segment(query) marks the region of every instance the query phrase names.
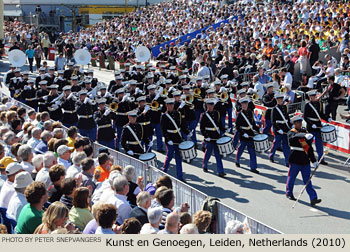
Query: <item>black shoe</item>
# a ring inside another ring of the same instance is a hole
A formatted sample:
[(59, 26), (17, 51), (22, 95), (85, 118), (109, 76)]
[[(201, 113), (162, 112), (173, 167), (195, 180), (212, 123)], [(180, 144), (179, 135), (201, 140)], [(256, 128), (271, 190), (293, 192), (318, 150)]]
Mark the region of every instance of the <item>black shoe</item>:
[(318, 198), (314, 199), (311, 201), (311, 206), (313, 206), (321, 202), (321, 199), (316, 199)]
[(236, 162), (235, 165), (236, 163), (236, 167), (240, 167), (240, 164)]
[(207, 174), (208, 170), (207, 168), (203, 168), (203, 172), (206, 172)]
[(226, 174), (224, 173), (219, 173), (218, 176), (221, 177), (225, 177)]
[(250, 171), (256, 174), (257, 174), (261, 173), (256, 169), (251, 169)]
[(269, 157), (270, 162), (275, 163), (274, 159), (271, 157)]
[(296, 201), (296, 198), (292, 195), (286, 195), (286, 196), (289, 200)]
[(327, 162), (323, 160), (319, 163), (323, 165), (328, 165), (328, 162)]

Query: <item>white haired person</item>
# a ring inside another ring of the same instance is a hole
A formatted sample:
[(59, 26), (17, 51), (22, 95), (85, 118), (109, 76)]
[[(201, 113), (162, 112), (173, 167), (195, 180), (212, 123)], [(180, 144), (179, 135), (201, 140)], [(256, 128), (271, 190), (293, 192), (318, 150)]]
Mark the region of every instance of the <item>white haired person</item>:
[(40, 181), (44, 183), (45, 183), (47, 189), (51, 184), (52, 183), (49, 176), (49, 170), (53, 165), (57, 164), (57, 160), (56, 155), (52, 152), (49, 151), (45, 153), (43, 157), (44, 167), (41, 169), (40, 170), (37, 175), (35, 181)]
[(196, 225), (192, 223), (190, 223), (185, 225), (181, 228), (180, 233), (181, 234), (199, 234), (198, 229)]
[(73, 165), (69, 166), (71, 167), (66, 168), (67, 170), (66, 178), (73, 178), (78, 174), (82, 172), (81, 163), (87, 157), (85, 153), (86, 152), (78, 152), (74, 154), (72, 159)]
[(44, 166), (43, 157), (45, 155), (41, 154), (37, 154), (33, 157), (32, 161), (32, 165), (33, 163), (34, 169), (32, 173), (31, 173), (33, 180), (35, 180), (38, 173), (43, 167)]
[(32, 164), (32, 160), (34, 156), (32, 147), (31, 147), (28, 145), (23, 145), (21, 146), (20, 146), (17, 153), (18, 157), (22, 160), (21, 165), (22, 165), (24, 170), (30, 172), (28, 173), (32, 173), (35, 169), (34, 165)]
[(152, 199), (151, 195), (147, 192), (143, 191), (144, 192), (140, 192), (137, 196), (137, 206), (133, 208), (130, 214), (130, 217), (134, 217), (140, 221), (141, 225), (143, 225), (148, 222), (147, 212), (149, 208), (151, 205), (151, 199)]
[(138, 178), (137, 181), (137, 183), (134, 183), (133, 180), (135, 176), (135, 170), (134, 166), (130, 165), (127, 165), (123, 170), (123, 175), (128, 179), (129, 185), (129, 192), (127, 195), (127, 199), (131, 205), (135, 206), (136, 204), (136, 198), (139, 193), (143, 190), (143, 187), (142, 178)]
[(244, 234), (244, 224), (241, 222), (237, 220), (232, 220), (228, 222), (225, 228), (225, 234)]
[(157, 234), (159, 231), (159, 226), (162, 220), (162, 207), (156, 207), (154, 208), (149, 208), (147, 212), (147, 215), (149, 223), (144, 224), (141, 229), (140, 234)]

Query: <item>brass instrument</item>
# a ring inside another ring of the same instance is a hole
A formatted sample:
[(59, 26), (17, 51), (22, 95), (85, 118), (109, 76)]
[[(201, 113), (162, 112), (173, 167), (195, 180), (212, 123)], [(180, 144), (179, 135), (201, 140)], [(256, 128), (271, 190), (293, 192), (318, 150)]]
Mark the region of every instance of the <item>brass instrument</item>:
[(14, 97), (15, 98), (21, 97), (19, 96), (22, 94), (22, 90), (21, 89), (19, 93), (18, 91), (17, 95), (15, 92)]
[(252, 99), (256, 101), (257, 100), (259, 100), (259, 95), (256, 93), (255, 92), (252, 96)]
[(227, 92), (222, 92), (219, 97), (219, 98), (221, 101), (222, 102), (226, 102), (227, 101), (229, 96)]
[(201, 94), (201, 89), (199, 88), (195, 88), (194, 91), (194, 96), (199, 97)]
[(117, 102), (112, 102), (109, 107), (111, 111), (115, 112), (118, 108), (118, 106), (119, 106)]
[(167, 97), (168, 95), (168, 90), (167, 89), (163, 89), (161, 93), (161, 97)]
[(158, 111), (159, 107), (159, 103), (155, 100), (153, 101), (152, 102), (150, 106), (151, 110), (156, 111)]
[(287, 88), (284, 86), (280, 88), (279, 91), (281, 93), (286, 93), (287, 92)]
[(190, 94), (187, 94), (184, 100), (185, 100), (186, 103), (191, 104), (192, 104), (194, 100), (194, 96)]

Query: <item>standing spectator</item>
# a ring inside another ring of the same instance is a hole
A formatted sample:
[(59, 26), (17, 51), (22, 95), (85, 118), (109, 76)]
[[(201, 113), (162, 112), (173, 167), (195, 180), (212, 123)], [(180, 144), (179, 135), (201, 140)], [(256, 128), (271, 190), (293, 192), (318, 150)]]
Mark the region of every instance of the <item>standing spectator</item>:
[(308, 60), (307, 58), (308, 52), (307, 48), (307, 44), (305, 40), (304, 40), (302, 41), (301, 42), (301, 46), (298, 50), (299, 59), (298, 60), (300, 64), (300, 74), (306, 73)]
[(89, 209), (91, 205), (91, 199), (89, 189), (85, 187), (79, 187), (74, 191), (73, 196), (73, 206), (69, 212), (69, 219), (75, 226), (79, 228), (79, 230), (83, 231), (86, 225), (94, 218)]
[(66, 67), (67, 62), (66, 58), (63, 55), (63, 53), (61, 53), (60, 52), (59, 57), (58, 56), (55, 60), (55, 67), (57, 71), (60, 70), (65, 70), (65, 65)]
[(43, 56), (43, 53), (41, 48), (39, 44), (34, 51), (34, 55), (36, 63), (36, 68), (38, 72), (39, 70), (39, 69), (41, 65), (41, 60)]
[[(310, 66), (312, 66), (314, 65), (317, 60), (318, 62), (319, 57), (320, 49), (319, 45), (317, 44), (314, 37), (311, 39), (311, 43), (309, 47), (309, 58)], [(315, 75), (317, 71), (316, 70), (312, 68), (312, 75)]]
[(27, 55), (30, 71), (32, 74), (33, 72), (33, 68), (34, 54), (34, 50), (32, 45), (29, 45), (27, 50), (25, 51), (26, 57)]
[(41, 40), (41, 45), (44, 51), (45, 59), (48, 60), (48, 56), (50, 44), (50, 41), (46, 33), (43, 38)]
[(36, 228), (42, 223), (42, 219), (44, 211), (42, 209), (47, 200), (47, 193), (46, 188), (44, 183), (40, 182), (32, 182), (26, 189), (24, 193), (28, 204), (24, 206), (18, 218), (17, 225), (15, 229), (15, 233), (20, 234), (33, 234)]

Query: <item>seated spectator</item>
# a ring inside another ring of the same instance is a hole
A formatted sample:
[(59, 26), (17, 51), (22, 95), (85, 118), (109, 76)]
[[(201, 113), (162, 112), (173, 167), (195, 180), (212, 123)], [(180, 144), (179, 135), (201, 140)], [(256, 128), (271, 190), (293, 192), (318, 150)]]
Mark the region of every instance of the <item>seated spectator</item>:
[(106, 203), (110, 203), (115, 205), (117, 209), (117, 223), (120, 225), (124, 223), (125, 219), (128, 219), (130, 216), (131, 208), (128, 202), (127, 201), (127, 196), (126, 196), (129, 191), (129, 184), (126, 177), (124, 176), (119, 176), (113, 180), (113, 186), (115, 190), (115, 194), (106, 201)]
[(122, 234), (140, 234), (140, 231), (142, 227), (141, 223), (135, 218), (132, 217), (125, 220), (122, 226)]
[(49, 176), (52, 183), (48, 189), (48, 201), (51, 203), (55, 202), (60, 200), (63, 194), (61, 187), (61, 183), (62, 181), (65, 177), (65, 170), (64, 166), (60, 165), (61, 164), (56, 164), (49, 169)]
[(75, 141), (78, 135), (78, 128), (76, 126), (72, 126), (68, 128), (67, 133), (68, 137), (67, 138), (68, 142), (67, 146), (73, 148), (73, 150), (75, 150), (74, 145), (75, 145)]
[[(92, 209), (91, 212), (94, 218), (86, 225), (84, 231), (83, 229), (83, 234), (95, 234), (96, 231), (99, 225), (98, 226), (97, 217), (97, 212), (100, 207), (106, 204), (102, 201), (98, 201), (98, 202), (92, 205)], [(115, 213), (116, 215), (116, 211), (115, 209)]]
[(203, 234), (207, 233), (207, 230), (211, 222), (212, 216), (212, 215), (209, 211), (205, 211), (201, 210), (197, 212), (196, 212), (193, 217), (193, 223), (197, 226), (199, 234)]
[(176, 212), (172, 212), (168, 214), (166, 218), (165, 227), (164, 229), (159, 231), (158, 234), (178, 234), (179, 224), (179, 216)]
[(115, 233), (112, 228), (117, 218), (117, 210), (114, 204), (101, 204), (97, 210), (96, 214), (96, 218), (98, 225), (95, 234), (115, 234)]
[(161, 192), (167, 190), (168, 188), (164, 186), (160, 186), (162, 187), (159, 187), (156, 191), (154, 195), (154, 198), (151, 203), (151, 208), (158, 207), (162, 207), (161, 202), (160, 204), (159, 196)]
[(191, 223), (189, 223), (185, 225), (181, 228), (180, 233), (181, 234), (199, 234), (198, 229), (196, 225)]
[(225, 234), (243, 234), (244, 232), (244, 224), (241, 222), (237, 220), (232, 220), (228, 222), (227, 223), (225, 229)]
[(151, 197), (149, 193), (147, 192), (140, 192), (137, 196), (137, 206), (131, 210), (130, 217), (134, 217), (140, 221), (141, 225), (143, 225), (148, 222), (147, 212), (149, 208), (151, 205)]
[(110, 171), (111, 161), (108, 155), (109, 154), (104, 153), (100, 153), (98, 157), (99, 166), (97, 166), (95, 172), (99, 171), (100, 173), (100, 177), (98, 180), (98, 182), (102, 182), (108, 178), (109, 176)]
[(11, 147), (11, 153), (14, 157), (15, 161), (20, 163), (22, 161), (18, 155), (18, 152), (19, 148), (23, 145), (20, 143), (14, 143)]
[(94, 150), (93, 152), (93, 147), (90, 145), (86, 146), (84, 146), (83, 151), (86, 155), (88, 158), (93, 158)]
[[(9, 157), (2, 157), (0, 160), (0, 191), (6, 182), (7, 178), (6, 169), (7, 165), (15, 161), (11, 158)], [(1, 143), (0, 146), (2, 146)]]
[(17, 221), (17, 220), (22, 209), (27, 203), (27, 202), (26, 198), (24, 194), (26, 187), (30, 185), (33, 181), (33, 180), (29, 172), (23, 171), (22, 171), (15, 176), (14, 184), (13, 184), (15, 191), (14, 195), (12, 196), (10, 201), (6, 212), (9, 218), (10, 218)]
[(52, 137), (51, 133), (50, 132), (45, 130), (45, 131), (42, 132), (40, 138), (41, 136), (41, 139), (39, 143), (36, 146), (34, 150), (35, 154), (45, 154), (48, 150), (48, 142)]
[(166, 175), (159, 177), (157, 181), (156, 182), (156, 188), (158, 188), (162, 186), (164, 186), (168, 188), (166, 189), (171, 189), (173, 188), (172, 183), (172, 181), (170, 177)]
[(86, 154), (83, 152), (78, 152), (74, 154), (72, 159), (73, 165), (68, 168), (67, 169), (67, 176), (65, 177), (69, 177), (73, 178), (77, 175), (82, 172), (81, 163), (85, 158), (87, 158)]
[(7, 227), (5, 225), (1, 224), (0, 225), (0, 234), (7, 234), (8, 232), (7, 231)]
[[(82, 177), (82, 186), (86, 187), (91, 188), (91, 194), (93, 194), (95, 189), (96, 189), (96, 184), (95, 182), (97, 181), (98, 177), (94, 176), (95, 166), (95, 163), (93, 159), (89, 158), (85, 158), (81, 163), (82, 172), (80, 173)], [(95, 173), (97, 176), (98, 174), (99, 173)]]
[(152, 208), (148, 209), (147, 215), (149, 223), (144, 224), (141, 229), (140, 234), (155, 234), (159, 232), (159, 226), (162, 220), (162, 212), (163, 212), (161, 207), (154, 207), (156, 208)]
[(70, 211), (71, 207), (72, 209), (73, 203), (72, 205), (73, 198), (73, 194), (76, 189), (77, 185), (76, 180), (73, 178), (64, 178), (61, 183), (61, 190), (63, 194), (60, 199), (60, 202), (64, 203)]
[(72, 165), (70, 161), (69, 162), (71, 155), (71, 150), (73, 149), (65, 145), (62, 145), (58, 147), (56, 152), (57, 152), (59, 158), (58, 159), (58, 164), (61, 164), (67, 169)]
[(42, 219), (44, 211), (42, 210), (44, 205), (47, 201), (47, 193), (46, 188), (44, 183), (36, 181), (32, 183), (26, 188), (25, 192), (25, 196), (28, 204), (24, 206), (18, 218), (17, 225), (15, 229), (15, 233), (20, 234), (33, 234), (36, 228), (42, 223)]
[(131, 165), (127, 165), (123, 170), (123, 175), (128, 179), (129, 183), (129, 192), (127, 195), (127, 199), (132, 206), (136, 206), (136, 197), (143, 189), (143, 184), (141, 180), (139, 179), (138, 178), (137, 183), (134, 183), (133, 180), (135, 176), (135, 168)]
[(53, 138), (59, 139), (63, 139), (64, 137), (64, 130), (61, 128), (54, 128), (52, 134), (53, 132)]
[(287, 91), (285, 95), (284, 100), (285, 105), (294, 103), (295, 99), (295, 93), (296, 92), (292, 91), (291, 86), (290, 84), (285, 84), (284, 86), (286, 87)]
[(63, 203), (59, 202), (54, 202), (54, 203), (50, 205), (46, 211), (44, 213), (42, 219), (42, 223), (38, 226), (34, 232), (34, 234), (49, 234), (58, 229), (62, 228), (66, 228), (68, 232), (73, 230), (75, 226), (70, 223), (66, 224), (66, 222), (68, 219), (68, 215), (69, 211), (68, 209)]
[(83, 231), (86, 225), (93, 219), (93, 215), (91, 213), (89, 208), (91, 205), (91, 201), (89, 189), (85, 187), (79, 187), (74, 191), (73, 196), (73, 202), (72, 200), (73, 206), (69, 212), (69, 220), (81, 231)]
[(113, 186), (113, 183), (114, 179), (120, 176), (122, 176), (119, 171), (115, 170), (113, 171), (111, 171), (111, 172), (108, 179), (107, 179), (103, 182), (98, 184), (95, 190), (92, 198), (93, 202), (102, 201), (106, 201), (115, 194), (115, 190)]
[(172, 207), (173, 208), (175, 202), (175, 198), (174, 193), (172, 189), (168, 189), (159, 193), (159, 201), (163, 208), (163, 212), (162, 221), (160, 227), (161, 227), (160, 229), (164, 228), (165, 223), (166, 221), (167, 215), (171, 213), (173, 211)]
[(40, 170), (37, 175), (35, 181), (40, 181), (46, 184), (47, 189), (51, 184), (52, 183), (49, 176), (49, 170), (53, 165), (57, 164), (57, 159), (54, 153), (52, 152), (46, 152), (43, 157), (44, 167), (41, 169)]
[(4, 134), (2, 139), (5, 144), (5, 156), (9, 156), (13, 158), (15, 158), (15, 157), (11, 152), (11, 146), (19, 142), (19, 140), (16, 136), (12, 131), (8, 131), (8, 132)]
[(37, 154), (33, 157), (32, 161), (34, 168), (35, 168), (31, 174), (33, 179), (34, 180), (35, 180), (38, 172), (42, 169), (44, 165), (43, 158), (44, 155), (42, 154)]
[(179, 214), (180, 218), (180, 226), (179, 230), (181, 231), (181, 228), (185, 225), (191, 223), (192, 223), (192, 218), (191, 214), (190, 214), (187, 212), (183, 212)]
[(17, 154), (20, 159), (22, 160), (21, 164), (24, 170), (30, 172), (28, 173), (32, 173), (35, 169), (35, 168), (32, 163), (32, 160), (34, 156), (33, 153), (33, 149), (28, 145), (22, 145), (18, 150)]
[(8, 164), (5, 170), (7, 175), (7, 179), (1, 190), (0, 195), (0, 207), (3, 208), (7, 209), (10, 201), (15, 192), (15, 189), (13, 185), (15, 178), (16, 175), (21, 172), (24, 171), (22, 166), (19, 163), (13, 162), (9, 164)]

